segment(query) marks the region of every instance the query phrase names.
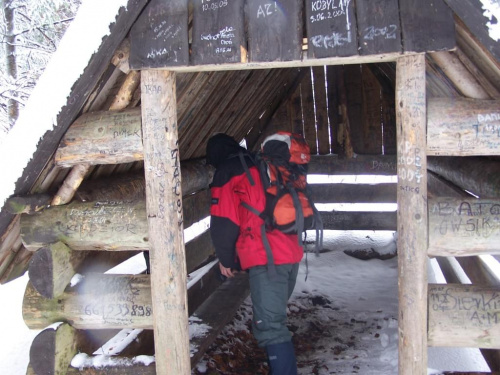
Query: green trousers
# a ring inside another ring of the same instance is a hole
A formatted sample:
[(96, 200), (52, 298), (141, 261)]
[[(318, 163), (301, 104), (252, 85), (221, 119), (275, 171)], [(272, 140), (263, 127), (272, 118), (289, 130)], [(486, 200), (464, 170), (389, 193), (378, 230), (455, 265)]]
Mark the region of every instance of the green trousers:
[(277, 277), (270, 279), (267, 266), (257, 266), (249, 269), (249, 277), (251, 296), (253, 307), (253, 333), (260, 347), (286, 342), (291, 340), (291, 334), (286, 326), (287, 316), (287, 303), (294, 289), (299, 267), (299, 263), (294, 264), (276, 265)]

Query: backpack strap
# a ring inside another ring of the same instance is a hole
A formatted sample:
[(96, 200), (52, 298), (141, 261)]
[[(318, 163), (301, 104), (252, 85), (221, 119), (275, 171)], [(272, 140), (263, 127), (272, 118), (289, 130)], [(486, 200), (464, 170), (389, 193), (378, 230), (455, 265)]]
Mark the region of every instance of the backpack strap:
[(302, 239), (302, 233), (304, 230), (304, 217), (301, 203), (300, 202), (297, 192), (293, 187), (289, 186), (288, 189), (292, 197), (292, 200), (295, 208), (296, 214), (296, 223), (297, 227), (298, 239), (299, 246), (303, 246), (304, 245)]
[[(245, 160), (245, 156), (243, 152), (241, 150), (238, 154), (238, 156), (243, 167), (251, 185), (251, 186), (255, 186), (255, 182), (252, 177), (249, 169), (248, 165)], [(246, 154), (249, 156), (251, 155)]]

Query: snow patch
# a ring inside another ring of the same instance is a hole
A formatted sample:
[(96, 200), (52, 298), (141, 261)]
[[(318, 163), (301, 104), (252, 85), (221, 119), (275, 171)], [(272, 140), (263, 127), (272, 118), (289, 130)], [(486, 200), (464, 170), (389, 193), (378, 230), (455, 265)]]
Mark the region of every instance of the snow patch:
[(498, 0), (481, 0), (483, 12), (483, 14), (488, 20), (486, 26), (488, 27), (489, 35), (493, 40), (498, 41), (500, 40), (500, 26), (499, 22), (500, 18), (500, 4)]

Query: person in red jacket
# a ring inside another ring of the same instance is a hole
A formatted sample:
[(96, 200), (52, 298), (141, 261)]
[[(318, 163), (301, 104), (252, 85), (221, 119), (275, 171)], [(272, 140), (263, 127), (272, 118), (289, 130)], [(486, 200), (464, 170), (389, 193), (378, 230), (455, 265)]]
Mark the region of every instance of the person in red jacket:
[[(300, 261), (303, 256), (303, 249), (298, 243), (297, 235), (284, 233), (277, 230), (266, 231), (263, 237), (264, 220), (247, 208), (245, 204), (261, 212), (265, 209), (266, 197), (259, 172), (248, 152), (230, 136), (221, 133), (213, 136), (208, 141), (206, 157), (207, 163), (216, 168), (211, 188), (211, 221), (210, 228), (211, 236), (220, 265), (221, 274), (229, 278), (234, 277), (235, 271), (248, 270), (253, 311), (252, 331), (260, 347), (264, 347), (267, 352), (271, 375), (297, 375), (296, 359), (290, 333), (286, 325), (287, 317), (287, 302), (294, 289)], [(267, 254), (263, 241), (268, 240), (272, 254)]]

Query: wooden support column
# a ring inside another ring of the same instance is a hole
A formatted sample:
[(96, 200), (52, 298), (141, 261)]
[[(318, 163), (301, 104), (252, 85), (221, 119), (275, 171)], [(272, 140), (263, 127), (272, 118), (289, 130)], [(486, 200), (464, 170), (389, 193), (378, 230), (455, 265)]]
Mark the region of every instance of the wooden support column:
[(175, 73), (164, 71), (142, 70), (141, 78), (142, 124), (146, 186), (146, 203), (148, 219), (150, 250), (152, 301), (154, 313), (154, 331), (157, 374), (190, 374), (190, 358), (189, 345), (185, 250), (183, 239), (183, 220), (180, 163), (176, 105), (176, 88)]
[(426, 151), (426, 107), (425, 74), (425, 54), (398, 58), (396, 78), (397, 159), (398, 163), (398, 180), (397, 199), (398, 205), (397, 226), (398, 230), (399, 296), (399, 374), (412, 375), (422, 375), (427, 373), (427, 251), (428, 242)]

